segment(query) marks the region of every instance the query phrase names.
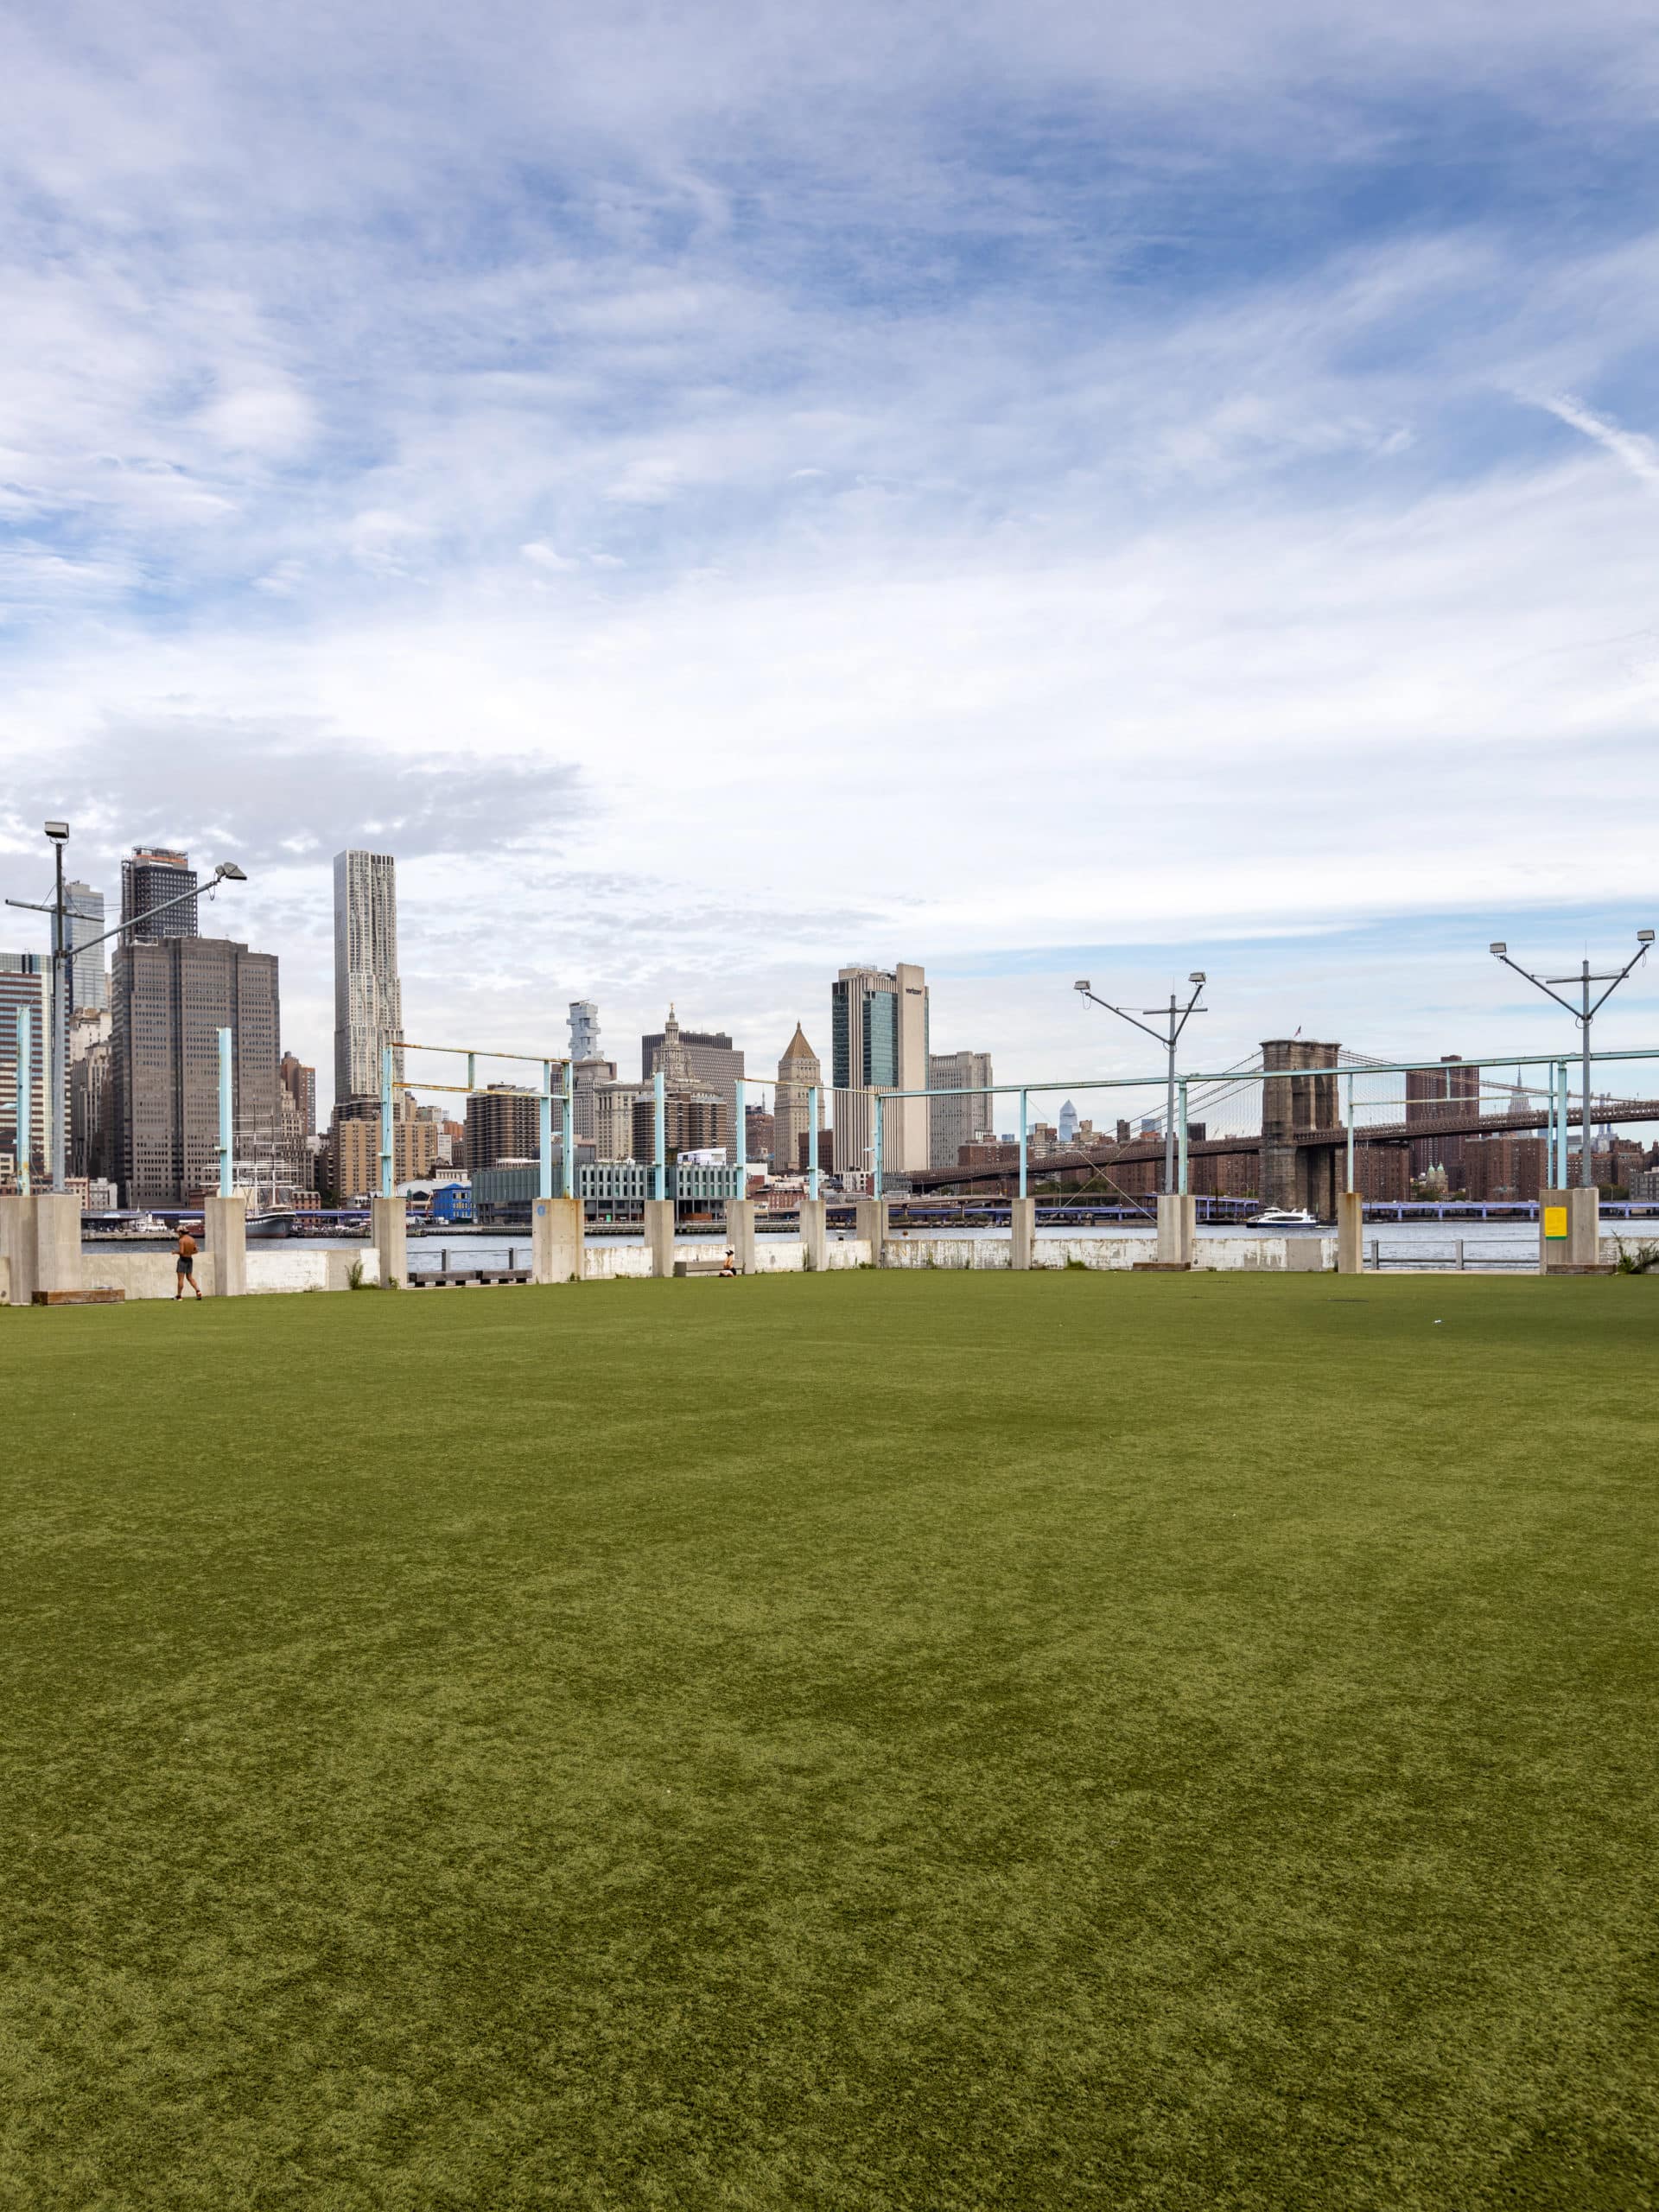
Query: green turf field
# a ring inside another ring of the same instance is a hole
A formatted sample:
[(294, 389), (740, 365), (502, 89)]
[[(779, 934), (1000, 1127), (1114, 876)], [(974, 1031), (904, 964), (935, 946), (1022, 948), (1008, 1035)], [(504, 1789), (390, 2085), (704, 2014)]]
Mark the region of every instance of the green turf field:
[(1656, 1378), (1659, 1281), (873, 1274), (0, 1313), (6, 1553), (0, 2204), (48, 2208), (1618, 2208), (1659, 2202), (1656, 2069)]

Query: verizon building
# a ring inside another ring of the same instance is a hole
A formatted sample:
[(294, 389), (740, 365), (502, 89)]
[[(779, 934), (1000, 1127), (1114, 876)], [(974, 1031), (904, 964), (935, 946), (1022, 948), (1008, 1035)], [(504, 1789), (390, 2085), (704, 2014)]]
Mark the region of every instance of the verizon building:
[[(397, 954), (397, 927), (395, 861), (391, 855), (348, 849), (334, 858), (335, 1097), (337, 1101), (379, 1094), (382, 1048), (401, 1039), (403, 1033)], [(404, 1058), (398, 1053), (393, 1072), (401, 1080)]]
[(232, 1032), (236, 1150), (258, 1159), (276, 1143), (281, 1127), (278, 1101), (279, 1004), (277, 958), (232, 941), (189, 936), (118, 946), (111, 977), (115, 1176), (129, 1208), (180, 1205), (218, 1186), (219, 1030)]
[[(872, 1165), (876, 1091), (925, 1090), (928, 1086), (929, 1000), (925, 972), (920, 966), (900, 963), (892, 972), (861, 967), (843, 968), (832, 988), (832, 1033), (836, 1162), (839, 1172), (868, 1172)], [(883, 1109), (883, 1173), (892, 1174), (925, 1171), (931, 1164), (929, 1102), (925, 1096), (895, 1100)]]

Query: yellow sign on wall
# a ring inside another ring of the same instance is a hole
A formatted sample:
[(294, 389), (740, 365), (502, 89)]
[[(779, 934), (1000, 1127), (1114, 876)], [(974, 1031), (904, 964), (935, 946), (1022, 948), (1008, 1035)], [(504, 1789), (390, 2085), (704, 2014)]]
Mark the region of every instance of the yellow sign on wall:
[(1568, 1210), (1565, 1205), (1545, 1206), (1543, 1212), (1543, 1233), (1546, 1239), (1567, 1239), (1568, 1233)]

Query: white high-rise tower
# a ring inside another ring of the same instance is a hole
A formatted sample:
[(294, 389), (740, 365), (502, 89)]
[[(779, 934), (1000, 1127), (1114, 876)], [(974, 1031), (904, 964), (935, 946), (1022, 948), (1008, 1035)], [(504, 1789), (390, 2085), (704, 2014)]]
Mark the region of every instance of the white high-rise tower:
[(598, 1007), (594, 1001), (578, 1001), (569, 1003), (569, 1025), (571, 1059), (577, 1063), (601, 1058)]
[[(384, 1046), (401, 1039), (403, 1029), (397, 959), (395, 859), (389, 855), (350, 849), (334, 859), (335, 994), (335, 1100), (378, 1095), (381, 1083), (381, 1055)], [(398, 1052), (394, 1072), (401, 1079), (403, 1055)]]

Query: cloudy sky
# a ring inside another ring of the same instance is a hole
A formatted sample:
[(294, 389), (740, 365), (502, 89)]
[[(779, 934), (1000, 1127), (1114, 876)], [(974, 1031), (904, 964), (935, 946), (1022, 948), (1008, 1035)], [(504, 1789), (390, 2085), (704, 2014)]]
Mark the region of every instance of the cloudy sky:
[[(567, 999), (593, 995), (625, 1071), (668, 1000), (772, 1064), (798, 1015), (827, 1049), (828, 977), (849, 958), (928, 965), (936, 1046), (991, 1049), (1004, 1077), (1139, 1064), (1069, 992), (1075, 974), (1143, 1004), (1196, 963), (1211, 973), (1211, 1063), (1296, 1026), (1382, 1053), (1546, 1046), (1560, 1032), (1484, 954), (1493, 934), (1546, 962), (1612, 948), (1657, 919), (1659, 32), (1635, 0), (1211, 4), (683, 5), (68, 5), (22, 3), (0, 40), (9, 100), (0, 230), (0, 888), (37, 892), (41, 816), (69, 815), (79, 872), (112, 887), (122, 848), (165, 837), (249, 870), (213, 923), (281, 955), (288, 1040), (330, 1077), (329, 855), (349, 841), (397, 854), (410, 1033), (557, 1050)], [(1659, 975), (1633, 990), (1608, 1042), (1659, 1034)]]

